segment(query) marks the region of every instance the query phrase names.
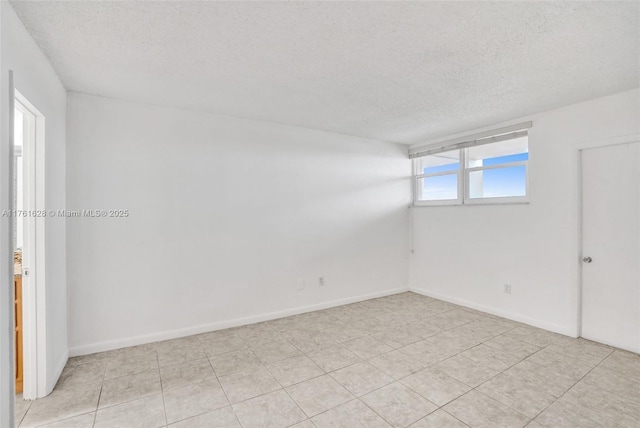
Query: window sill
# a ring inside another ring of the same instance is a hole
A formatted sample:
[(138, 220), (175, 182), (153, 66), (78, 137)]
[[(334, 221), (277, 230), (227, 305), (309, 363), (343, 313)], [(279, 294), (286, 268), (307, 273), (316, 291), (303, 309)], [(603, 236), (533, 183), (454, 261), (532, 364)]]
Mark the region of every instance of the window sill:
[(410, 205), (410, 208), (423, 208), (446, 207), (461, 207), (484, 206), (511, 205), (529, 205), (530, 201), (485, 201), (481, 202), (476, 202), (464, 204), (456, 203), (432, 204), (419, 204), (414, 203)]

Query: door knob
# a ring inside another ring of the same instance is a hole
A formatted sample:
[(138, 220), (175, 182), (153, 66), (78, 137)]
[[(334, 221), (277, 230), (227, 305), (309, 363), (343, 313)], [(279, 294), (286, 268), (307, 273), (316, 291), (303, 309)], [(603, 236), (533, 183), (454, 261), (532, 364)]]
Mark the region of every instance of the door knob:
[(582, 259), (584, 263), (590, 263), (592, 262), (592, 258), (588, 256), (584, 257), (582, 258), (584, 259)]

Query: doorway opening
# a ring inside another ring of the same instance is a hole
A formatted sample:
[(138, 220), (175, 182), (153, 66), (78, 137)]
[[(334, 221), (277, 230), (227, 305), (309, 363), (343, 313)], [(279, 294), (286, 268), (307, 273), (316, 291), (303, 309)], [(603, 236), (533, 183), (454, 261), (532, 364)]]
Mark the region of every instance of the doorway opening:
[(12, 234), (14, 254), (15, 353), (15, 383), (16, 393), (22, 393), (24, 399), (34, 399), (46, 395), (46, 333), (44, 273), (44, 230), (46, 214), (44, 200), (44, 116), (21, 94), (16, 89), (15, 93), (13, 115), (13, 154), (13, 194), (12, 209), (14, 218)]

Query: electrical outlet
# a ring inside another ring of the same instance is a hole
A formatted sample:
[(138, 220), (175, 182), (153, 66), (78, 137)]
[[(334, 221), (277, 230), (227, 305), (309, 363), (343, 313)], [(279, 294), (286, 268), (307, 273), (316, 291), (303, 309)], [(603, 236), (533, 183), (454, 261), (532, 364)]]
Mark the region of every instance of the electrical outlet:
[(323, 286), (325, 285), (325, 281), (324, 277), (319, 277), (319, 281), (318, 282), (319, 286)]
[(297, 283), (297, 289), (299, 290), (303, 290), (305, 287), (305, 283), (303, 279), (299, 279)]
[(504, 293), (507, 294), (511, 294), (512, 287), (511, 284), (504, 284)]

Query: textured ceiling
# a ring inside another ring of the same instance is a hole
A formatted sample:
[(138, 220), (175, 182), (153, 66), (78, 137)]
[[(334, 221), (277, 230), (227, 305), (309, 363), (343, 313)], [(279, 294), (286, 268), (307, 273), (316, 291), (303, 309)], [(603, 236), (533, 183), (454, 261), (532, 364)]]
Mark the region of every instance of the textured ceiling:
[(621, 91), (640, 86), (640, 2), (184, 2), (13, 2), (13, 7), (48, 57), (68, 90), (276, 122), (401, 143), (414, 143)]

